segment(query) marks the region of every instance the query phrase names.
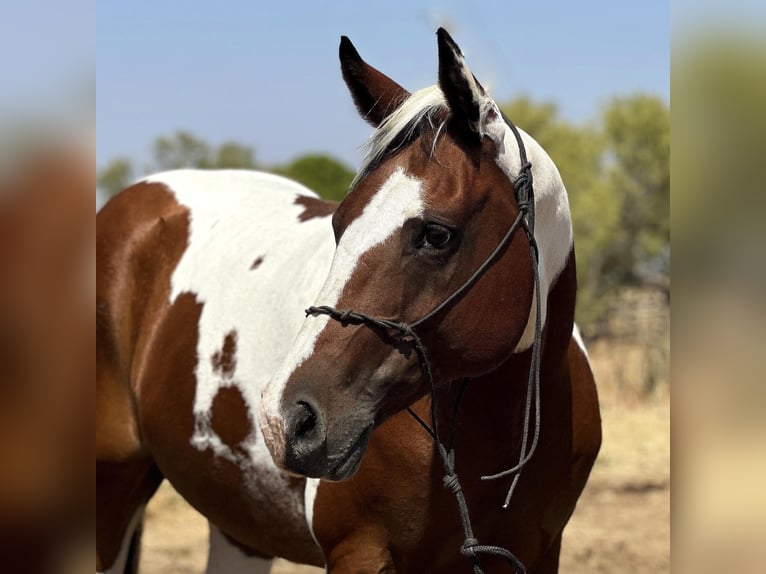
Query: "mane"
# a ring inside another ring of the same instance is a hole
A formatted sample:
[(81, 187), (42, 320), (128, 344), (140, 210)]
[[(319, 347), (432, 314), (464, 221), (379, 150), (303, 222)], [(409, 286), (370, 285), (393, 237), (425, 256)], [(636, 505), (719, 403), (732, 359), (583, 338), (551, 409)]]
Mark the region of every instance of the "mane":
[(399, 150), (419, 136), (431, 135), (431, 154), (447, 121), (449, 109), (444, 94), (438, 86), (434, 85), (415, 92), (403, 102), (401, 106), (385, 119), (365, 144), (365, 157), (358, 173), (351, 185), (352, 188), (387, 157)]

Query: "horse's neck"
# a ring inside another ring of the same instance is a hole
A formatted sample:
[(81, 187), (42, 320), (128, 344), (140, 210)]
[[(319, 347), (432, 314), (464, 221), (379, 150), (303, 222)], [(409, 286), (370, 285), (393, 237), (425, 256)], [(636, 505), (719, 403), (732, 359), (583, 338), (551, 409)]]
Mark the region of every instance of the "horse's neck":
[[(463, 429), (472, 425), (484, 427), (489, 435), (499, 434), (498, 439), (505, 443), (518, 440), (517, 432), (521, 432), (527, 398), (531, 359), (531, 348), (521, 353), (514, 353), (497, 369), (469, 381), (459, 408), (458, 421)], [(576, 283), (574, 258), (572, 256), (555, 283), (549, 295), (547, 320), (543, 333), (543, 343), (540, 370), (542, 417), (546, 417), (546, 412), (555, 417), (558, 409), (566, 408), (566, 399), (570, 394), (567, 364), (567, 351), (572, 334)], [(459, 385), (451, 384), (439, 399), (440, 420), (442, 428), (448, 428)]]

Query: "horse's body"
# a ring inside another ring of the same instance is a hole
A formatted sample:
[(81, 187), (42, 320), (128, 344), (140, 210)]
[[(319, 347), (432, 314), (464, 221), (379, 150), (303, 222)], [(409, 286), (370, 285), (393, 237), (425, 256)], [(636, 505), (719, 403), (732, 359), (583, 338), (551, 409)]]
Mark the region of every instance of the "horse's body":
[[(390, 153), (382, 150), (401, 135), (394, 132), (364, 169), (339, 209), (278, 177), (242, 173), (171, 172), (133, 186), (104, 207), (97, 220), (98, 278), (98, 570), (122, 571), (142, 509), (164, 476), (212, 523), (209, 571), (259, 571), (273, 555), (328, 567), (329, 572), (463, 572), (470, 568), (459, 552), (464, 537), (453, 497), (442, 485), (443, 467), (431, 438), (403, 408), (409, 404), (427, 421), (431, 398), (411, 348), (363, 325), (350, 327), (301, 313), (311, 303), (326, 303), (412, 321), (457, 288), (491, 250), (517, 212), (506, 170), (514, 171), (515, 144), (499, 124), (487, 127), (506, 138), (496, 167), (497, 144), (485, 136), (483, 144), (453, 122), (435, 133), (427, 155), (417, 137)], [(421, 331), (437, 384), (437, 423), (447, 429), (462, 376), (470, 378), (455, 424), (455, 458), (478, 540), (508, 547), (535, 573), (556, 572), (562, 531), (583, 488), (600, 443), (598, 404), (586, 353), (573, 334), (575, 271), (567, 197), (551, 159), (524, 133), (535, 179), (542, 301), (541, 430), (536, 453), (524, 470), (508, 511), (501, 508), (508, 481), (482, 482), (478, 477), (512, 467), (519, 456), (534, 332), (532, 275), (528, 248), (521, 234), (458, 302)], [(451, 97), (452, 86), (442, 82), (447, 101), (434, 90), (412, 97), (341, 44), (343, 72), (360, 109), (376, 126), (397, 108), (416, 115), (431, 105), (436, 115), (458, 117), (462, 99)], [(428, 210), (442, 206), (441, 223), (427, 223), (425, 248), (416, 230)], [(461, 244), (453, 247), (443, 225), (461, 226)], [(460, 211), (482, 194), (474, 224)], [(306, 475), (342, 481), (334, 482), (285, 474), (277, 466)], [(489, 571), (503, 567), (495, 558), (480, 558)], [(440, 201), (435, 192), (447, 190), (452, 195)]]
[[(207, 517), (262, 556), (278, 555), (321, 564), (321, 556), (310, 536), (303, 513), (303, 479), (289, 478), (273, 466), (256, 423), (261, 389), (283, 357), (301, 322), (301, 306), (318, 291), (335, 248), (327, 217), (335, 205), (322, 202), (300, 186), (281, 178), (260, 173), (179, 171), (162, 174), (129, 188), (101, 209), (97, 219), (98, 303), (99, 307), (97, 417), (99, 569), (110, 567), (123, 543), (126, 525), (141, 509), (164, 476)], [(225, 539), (215, 536), (216, 543), (226, 545)]]

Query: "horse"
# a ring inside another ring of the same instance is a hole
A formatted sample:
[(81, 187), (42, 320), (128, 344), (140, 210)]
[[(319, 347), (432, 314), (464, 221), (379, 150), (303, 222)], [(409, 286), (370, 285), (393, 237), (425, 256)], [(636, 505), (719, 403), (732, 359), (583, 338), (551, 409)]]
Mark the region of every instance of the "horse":
[[(211, 523), (207, 572), (268, 572), (273, 556), (326, 567), (328, 572), (464, 572), (468, 567), (500, 569), (502, 559), (512, 557), (514, 568), (539, 573), (557, 572), (562, 533), (595, 461), (601, 438), (597, 393), (586, 353), (573, 322), (576, 282), (571, 222), (565, 188), (552, 160), (532, 138), (508, 122), (468, 68), (456, 43), (439, 29), (439, 84), (412, 94), (364, 61), (346, 37), (340, 43), (341, 72), (362, 117), (375, 127), (364, 163), (340, 205), (320, 200), (303, 187), (276, 176), (250, 172), (181, 170), (149, 177), (116, 196), (97, 217), (97, 571), (123, 572), (135, 567), (143, 509), (164, 477)], [(510, 504), (503, 504), (510, 482), (514, 490)], [(482, 481), (495, 473), (507, 480)]]

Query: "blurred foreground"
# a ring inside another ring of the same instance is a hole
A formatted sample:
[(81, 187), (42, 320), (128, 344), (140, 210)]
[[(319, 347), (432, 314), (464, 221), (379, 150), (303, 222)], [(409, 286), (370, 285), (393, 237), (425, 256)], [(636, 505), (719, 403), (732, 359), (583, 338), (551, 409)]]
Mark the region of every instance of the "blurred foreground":
[(88, 534), (93, 515), (95, 483), (92, 467), (95, 365), (93, 359), (95, 310), (93, 306), (95, 281), (93, 208), (95, 181), (92, 144), (85, 138), (38, 140), (30, 147), (11, 156), (3, 156), (4, 168), (0, 173), (0, 566), (3, 572), (57, 572), (68, 559), (69, 544)]
[(765, 10), (741, 11), (730, 5), (712, 15), (709, 29), (690, 30), (674, 52), (672, 83), (674, 113), (672, 130), (674, 302), (674, 475), (678, 493), (674, 506), (674, 567), (680, 572), (766, 572), (766, 547), (763, 543), (766, 526), (766, 497), (762, 494), (766, 478), (766, 327), (766, 192), (763, 177), (763, 163), (766, 146), (766, 38), (763, 32)]

